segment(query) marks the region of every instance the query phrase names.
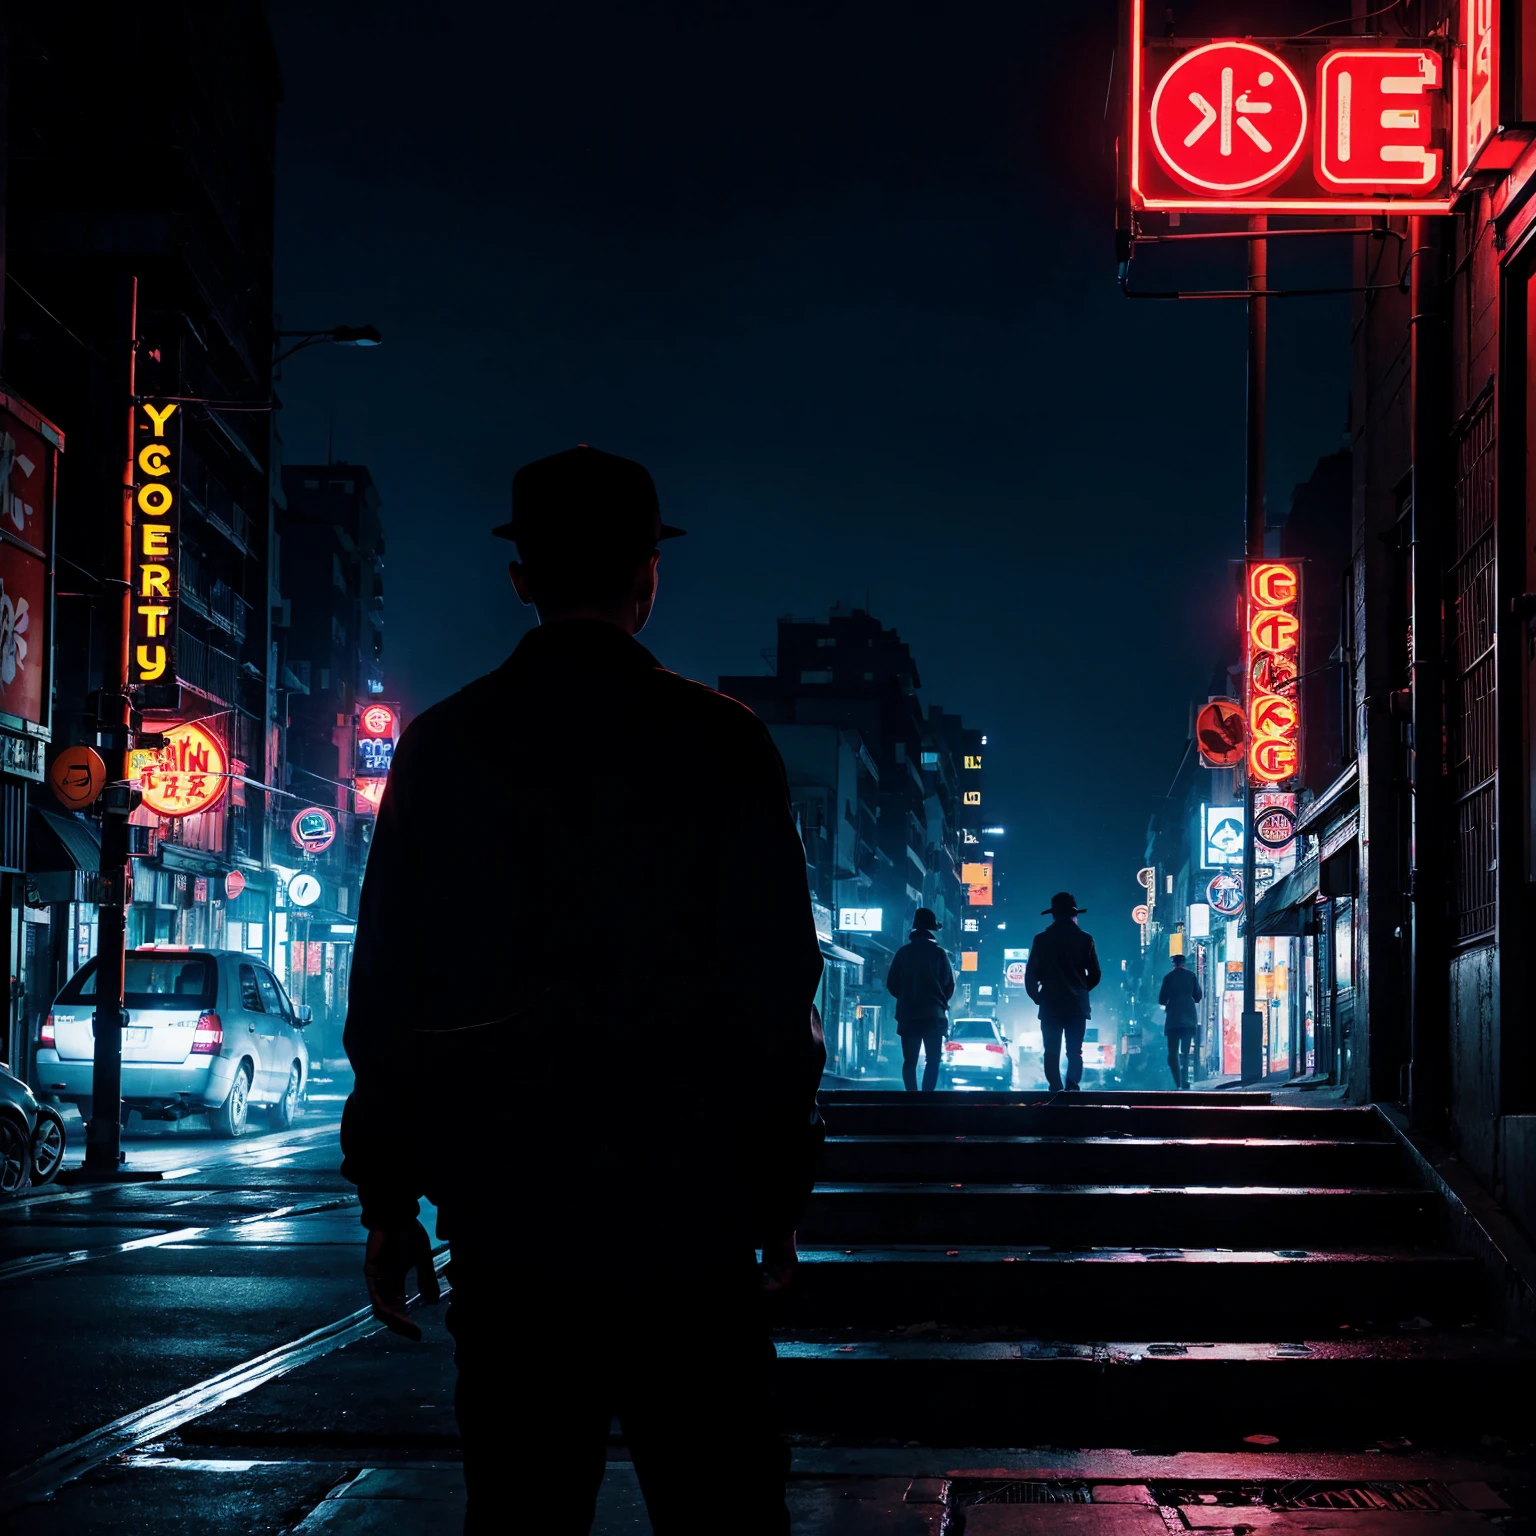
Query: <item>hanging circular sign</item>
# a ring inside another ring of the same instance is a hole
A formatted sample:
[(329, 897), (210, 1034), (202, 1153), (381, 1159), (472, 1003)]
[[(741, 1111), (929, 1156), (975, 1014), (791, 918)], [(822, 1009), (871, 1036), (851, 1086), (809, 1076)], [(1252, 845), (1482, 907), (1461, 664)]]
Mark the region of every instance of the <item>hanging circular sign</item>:
[(378, 738), (386, 737), (392, 734), (394, 723), (394, 712), (387, 706), (379, 704), (365, 706), (362, 712), (360, 722), (362, 729), (361, 734), (367, 737)]
[(224, 890), (226, 898), (232, 901), (238, 898), (245, 889), (247, 883), (244, 875), (239, 869), (228, 871), (224, 879)]
[(78, 810), (91, 805), (100, 795), (106, 784), (107, 773), (104, 761), (94, 749), (82, 744), (64, 748), (54, 759), (47, 770), (47, 782), (56, 798), (71, 809)]
[(1244, 710), (1235, 699), (1212, 699), (1199, 711), (1196, 720), (1195, 734), (1202, 762), (1208, 767), (1223, 768), (1235, 766), (1244, 760), (1246, 729)]
[(308, 853), (315, 854), (322, 852), (334, 842), (337, 830), (334, 816), (324, 808), (312, 807), (300, 811), (293, 817), (290, 830), (292, 839), (296, 846)]
[(214, 808), (226, 794), (229, 770), (225, 744), (206, 726), (196, 722), (168, 727), (164, 732), (165, 745), (159, 749), (135, 748), (128, 753), (128, 775), (141, 795), (143, 805), (157, 815), (178, 818)]
[(1219, 872), (1210, 882), (1207, 893), (1210, 906), (1224, 917), (1235, 917), (1242, 911), (1244, 903), (1242, 874), (1230, 871)]
[(1133, 922), (1140, 926), (1145, 926), (1151, 916), (1148, 907), (1143, 904), (1133, 908), (1132, 915)]
[(1282, 805), (1274, 805), (1262, 809), (1255, 818), (1254, 828), (1256, 840), (1266, 848), (1277, 851), (1286, 848), (1295, 839), (1297, 818), (1293, 811)]
[(1005, 971), (1005, 981), (1007, 985), (1014, 987), (1023, 987), (1026, 982), (1027, 968), (1025, 962), (1019, 961), (1013, 961), (1008, 964)]
[(307, 907), (314, 905), (321, 895), (321, 883), (314, 875), (302, 872), (292, 877), (287, 887), (288, 898), (296, 907)]
[(1150, 892), (1156, 884), (1157, 872), (1155, 867), (1147, 867), (1138, 871), (1137, 882)]

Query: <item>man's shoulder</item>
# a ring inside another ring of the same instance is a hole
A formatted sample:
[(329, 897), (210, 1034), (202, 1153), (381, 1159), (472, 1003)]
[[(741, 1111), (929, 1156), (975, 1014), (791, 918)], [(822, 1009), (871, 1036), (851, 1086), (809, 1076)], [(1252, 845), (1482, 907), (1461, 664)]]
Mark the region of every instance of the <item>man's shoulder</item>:
[(646, 675), (646, 687), (653, 691), (658, 702), (682, 715), (690, 716), (722, 732), (756, 742), (771, 741), (767, 728), (753, 711), (744, 704), (702, 683), (666, 669), (660, 667)]

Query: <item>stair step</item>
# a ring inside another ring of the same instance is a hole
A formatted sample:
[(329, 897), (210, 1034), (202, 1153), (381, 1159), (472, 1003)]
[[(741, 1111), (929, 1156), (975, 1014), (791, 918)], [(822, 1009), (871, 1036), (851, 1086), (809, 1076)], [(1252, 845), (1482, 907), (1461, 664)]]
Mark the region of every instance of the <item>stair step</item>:
[(822, 1110), (830, 1134), (842, 1136), (969, 1135), (1020, 1136), (1101, 1136), (1120, 1131), (1134, 1136), (1179, 1139), (1394, 1140), (1385, 1122), (1372, 1109), (1310, 1107), (1167, 1104), (1083, 1103), (1078, 1095), (1050, 1103), (1017, 1102), (1004, 1095), (900, 1095), (887, 1102), (844, 1102), (841, 1095), (823, 1095)]
[(1165, 1245), (1190, 1248), (1341, 1247), (1358, 1244), (1417, 1245), (1431, 1241), (1438, 1230), (1438, 1204), (1426, 1191), (1400, 1189), (1254, 1186), (1224, 1187), (1089, 1186), (961, 1183), (957, 1186), (934, 1183), (818, 1183), (799, 1227), (800, 1240), (808, 1245), (841, 1246), (899, 1243), (1029, 1243), (1056, 1247)]
[(1304, 1140), (1167, 1138), (1163, 1137), (938, 1135), (917, 1134), (906, 1136), (831, 1136), (823, 1148), (819, 1177), (828, 1182), (940, 1181), (1101, 1184), (1128, 1182), (1163, 1185), (1348, 1185), (1401, 1186), (1410, 1182), (1410, 1171), (1396, 1143), (1377, 1140)]
[(1475, 1314), (1478, 1267), (1474, 1260), (1453, 1255), (1407, 1251), (1247, 1251), (1099, 1249), (1064, 1251), (1011, 1247), (974, 1247), (951, 1250), (935, 1247), (802, 1248), (799, 1275), (784, 1299), (780, 1325), (794, 1330), (850, 1325), (869, 1331), (924, 1323), (985, 1325), (996, 1330), (1037, 1331), (1045, 1326), (1062, 1338), (1095, 1338), (1110, 1330), (1136, 1332), (1220, 1324), (1226, 1336), (1239, 1339), (1335, 1332), (1344, 1323), (1394, 1324), (1419, 1315), (1441, 1323), (1459, 1323)]
[[(1245, 1091), (1184, 1091), (1170, 1090), (1084, 1090), (1072, 1095), (1070, 1103), (1084, 1105), (1121, 1104), (1162, 1105), (1266, 1106), (1272, 1104), (1272, 1095), (1268, 1090)], [(901, 1090), (824, 1089), (820, 1096), (823, 1105), (873, 1103), (970, 1104), (976, 1101), (976, 1093), (951, 1090), (913, 1096)], [(1053, 1091), (985, 1090), (988, 1102), (1039, 1104), (1062, 1102), (1064, 1096)]]
[(978, 1343), (856, 1340), (837, 1344), (783, 1337), (776, 1341), (784, 1425), (793, 1433), (916, 1439), (931, 1444), (1143, 1444), (1151, 1426), (1174, 1428), (1186, 1445), (1202, 1434), (1230, 1440), (1247, 1432), (1314, 1438), (1323, 1433), (1346, 1433), (1354, 1441), (1494, 1428), (1509, 1437), (1529, 1428), (1534, 1414), (1528, 1385), (1536, 1354), (1482, 1329), (1447, 1332), (1401, 1333), (1350, 1341), (1308, 1340), (1301, 1344), (1157, 1341), (1081, 1345), (1042, 1340)]

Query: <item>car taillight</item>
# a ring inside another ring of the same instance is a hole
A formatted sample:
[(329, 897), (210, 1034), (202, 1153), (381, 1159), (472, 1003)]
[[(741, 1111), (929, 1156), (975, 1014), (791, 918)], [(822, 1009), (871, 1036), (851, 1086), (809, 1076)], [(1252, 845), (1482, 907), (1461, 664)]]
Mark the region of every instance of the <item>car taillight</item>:
[(944, 1047), (946, 1052), (953, 1052), (963, 1049), (963, 1043), (956, 1041), (947, 1041)]
[(997, 1043), (985, 1044), (985, 1050), (989, 1052), (1000, 1054), (1006, 1054), (1005, 1046)]
[(190, 1054), (218, 1054), (221, 1048), (223, 1034), (221, 1020), (216, 1012), (205, 1012), (199, 1016), (192, 1044), (190, 1050)]
[(38, 1040), (39, 1047), (52, 1049), (56, 1047), (55, 1029), (53, 1016), (51, 1011), (46, 1017), (40, 1028)]

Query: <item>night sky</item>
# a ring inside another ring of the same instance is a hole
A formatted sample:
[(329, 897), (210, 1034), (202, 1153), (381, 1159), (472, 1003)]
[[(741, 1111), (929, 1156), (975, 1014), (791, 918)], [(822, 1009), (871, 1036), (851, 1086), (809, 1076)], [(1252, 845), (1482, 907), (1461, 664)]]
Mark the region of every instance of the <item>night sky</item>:
[[(836, 601), (869, 608), (911, 644), (930, 702), (989, 732), (989, 815), (1009, 829), (999, 863), (1021, 927), (1063, 886), (1087, 906), (1108, 969), (1136, 944), (1130, 915), (1149, 815), (1166, 792), (1231, 619), (1227, 560), (1242, 553), (1244, 334), (1242, 305), (1129, 303), (1116, 289), (1107, 99), (1115, 0), (1066, 4), (623, 3), (458, 7), (275, 0), (270, 9), (285, 78), (278, 171), (277, 292), (284, 326), (375, 323), (387, 343), (374, 351), (313, 348), (285, 366), (280, 427), (288, 462), (324, 461), (332, 420), (336, 458), (368, 464), (385, 499), (388, 691), (416, 711), (499, 663), (530, 622), (504, 575), (510, 547), (490, 538), (518, 464), (581, 440), (643, 460), (655, 474), (665, 515), (691, 532), (664, 552), (659, 610), (642, 638), (666, 665), (701, 680), (760, 669), (780, 615), (823, 616)], [(1282, 510), (1319, 455), (1338, 448), (1346, 419), (1348, 299), (1273, 306), (1269, 502)], [(1241, 284), (1242, 253), (1137, 259), (1138, 285)], [(1274, 281), (1347, 281), (1347, 261), (1330, 240), (1271, 247)], [(1348, 5), (1292, 6), (1281, 25), (1328, 20)], [(1181, 35), (1231, 24), (1181, 5)]]

